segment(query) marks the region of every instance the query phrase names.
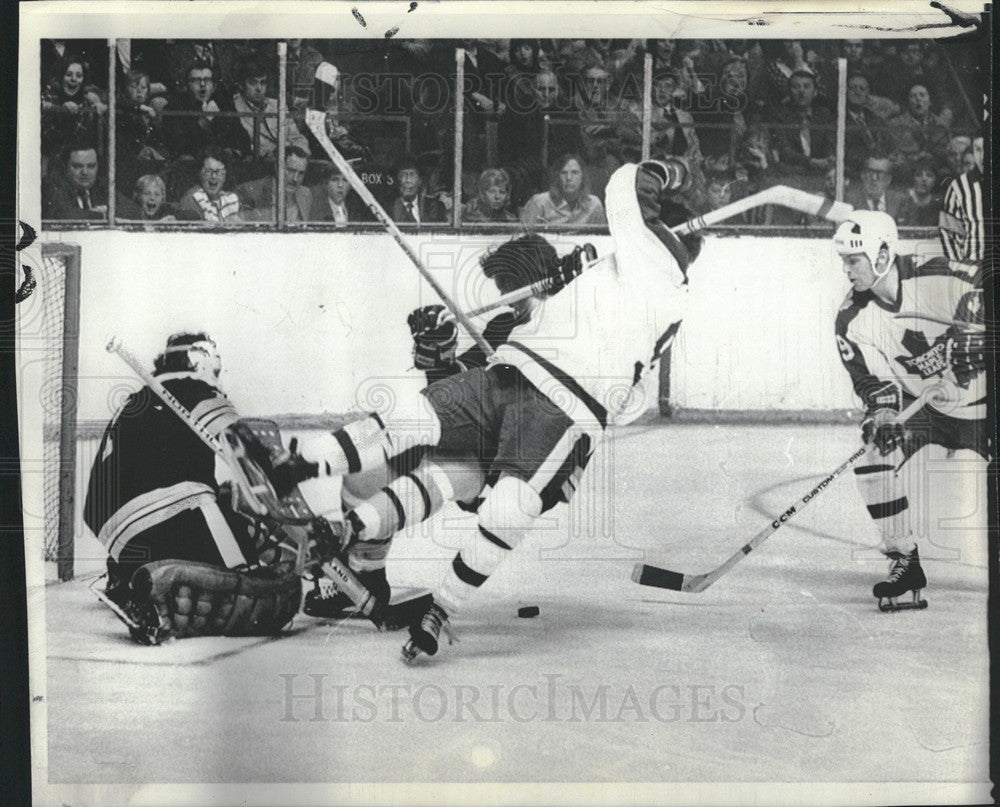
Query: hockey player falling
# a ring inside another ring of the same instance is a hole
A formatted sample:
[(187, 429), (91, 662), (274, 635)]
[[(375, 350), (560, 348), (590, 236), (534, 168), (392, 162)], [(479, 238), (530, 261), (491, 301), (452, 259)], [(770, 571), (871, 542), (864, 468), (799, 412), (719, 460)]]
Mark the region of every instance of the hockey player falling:
[[(388, 602), (392, 594), (386, 574), (386, 563), (394, 535), (405, 527), (430, 519), (442, 509), (446, 498), (468, 512), (476, 512), (486, 482), (483, 465), (471, 451), (464, 457), (436, 455), (426, 446), (418, 445), (392, 458), (386, 466), (343, 477), (341, 491), (344, 520), (327, 528), (344, 544), (344, 561), (377, 600)], [(480, 262), (484, 275), (495, 283), (502, 296), (538, 284), (545, 289), (518, 301), (488, 321), (482, 334), (492, 351), (505, 342), (514, 328), (528, 323), (541, 301), (559, 292), (584, 269), (585, 263), (596, 259), (596, 251), (589, 243), (559, 258), (554, 248), (539, 235), (526, 235), (484, 256)], [(407, 321), (414, 343), (413, 354), (415, 367), (432, 383), (487, 363), (487, 353), (477, 344), (457, 356), (458, 328), (454, 315), (442, 304), (433, 304), (413, 310)], [(330, 589), (326, 577), (318, 577), (314, 588), (306, 593), (302, 610), (310, 616), (331, 618), (358, 617), (356, 605), (345, 593)], [(691, 217), (685, 209), (676, 223)]]
[[(450, 632), (449, 621), (500, 565), (539, 515), (570, 497), (605, 431), (626, 409), (630, 391), (654, 365), (679, 328), (687, 295), (688, 250), (660, 219), (661, 196), (678, 190), (684, 179), (680, 164), (653, 161), (622, 166), (612, 177), (605, 192), (609, 226), (616, 248), (616, 262), (586, 270), (573, 283), (575, 294), (556, 295), (539, 308), (530, 331), (516, 326), (485, 368), (474, 368), (429, 385), (422, 394), (431, 425), (422, 440), (441, 454), (473, 455), (486, 465), (488, 487), (478, 511), (478, 528), (466, 536), (425, 614), (410, 627), (410, 639), (403, 648), (404, 660), (437, 653), (441, 631)], [(341, 476), (379, 466), (399, 451), (402, 439), (394, 424), (374, 414), (272, 458), (250, 428), (239, 422), (227, 430), (227, 438), (265, 471), (279, 496), (302, 480), (320, 475)], [(525, 344), (529, 341), (558, 349), (552, 362)]]
[[(905, 466), (923, 449), (935, 444), (951, 451), (970, 449), (989, 461), (993, 449), (986, 420), (985, 343), (983, 293), (964, 272), (952, 272), (948, 260), (940, 256), (918, 266), (913, 256), (897, 255), (898, 236), (895, 221), (883, 212), (855, 211), (836, 231), (834, 243), (852, 287), (836, 318), (836, 337), (841, 357), (865, 409), (861, 435), (873, 449), (854, 470), (856, 482), (882, 537), (882, 550), (891, 560), (889, 576), (872, 588), (882, 610), (927, 607), (920, 594), (927, 582), (909, 520), (909, 502), (902, 475)], [(933, 386), (946, 393), (925, 406), (904, 425), (893, 422), (899, 412)], [(912, 601), (896, 601), (911, 591)]]

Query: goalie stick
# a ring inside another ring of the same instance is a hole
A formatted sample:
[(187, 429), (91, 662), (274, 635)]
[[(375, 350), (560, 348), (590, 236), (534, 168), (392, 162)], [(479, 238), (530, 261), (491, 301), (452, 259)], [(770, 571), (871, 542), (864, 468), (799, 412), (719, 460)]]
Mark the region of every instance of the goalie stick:
[[(871, 449), (868, 445), (863, 445), (846, 460), (794, 504), (786, 509), (718, 567), (703, 574), (686, 574), (649, 564), (637, 563), (632, 571), (632, 580), (641, 585), (691, 593), (700, 593), (709, 587), (783, 526), (790, 521), (821, 493), (838, 477), (851, 467)], [(904, 424), (925, 405), (943, 392), (938, 388), (932, 388), (924, 393), (898, 414), (894, 422)]]
[[(304, 527), (312, 518), (305, 500), (284, 502), (278, 498), (264, 475), (260, 474), (261, 484), (253, 485), (247, 479), (240, 461), (213, 435), (198, 424), (184, 405), (165, 388), (163, 384), (146, 370), (138, 358), (116, 337), (112, 337), (106, 345), (108, 352), (118, 355), (147, 386), (210, 448), (225, 462), (234, 474), (234, 494), (238, 491), (259, 516), (272, 515), (296, 542), (295, 573), (301, 577), (305, 571), (308, 537)], [(321, 568), (333, 582), (336, 589), (347, 596), (367, 616), (372, 616), (376, 603), (372, 594), (340, 559), (335, 557), (321, 564)], [(259, 493), (273, 499), (273, 504), (265, 504), (259, 497)]]
[[(817, 196), (791, 187), (778, 185), (744, 198), (670, 228), (671, 232), (678, 236), (695, 233), (754, 208), (768, 204), (775, 204), (808, 214), (822, 217), (837, 224), (846, 219), (853, 210), (851, 205)], [(508, 306), (548, 290), (554, 282), (550, 279), (544, 279), (522, 288), (509, 292), (492, 303), (465, 312), (465, 316), (471, 319), (501, 307)], [(615, 252), (609, 252), (588, 265), (584, 271), (615, 257)]]

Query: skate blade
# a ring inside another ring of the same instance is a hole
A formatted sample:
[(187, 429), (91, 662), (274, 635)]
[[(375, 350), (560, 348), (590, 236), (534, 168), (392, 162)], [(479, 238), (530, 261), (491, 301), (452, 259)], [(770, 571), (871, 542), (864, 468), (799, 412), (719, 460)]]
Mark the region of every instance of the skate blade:
[(912, 601), (907, 601), (899, 602), (898, 598), (879, 598), (879, 610), (883, 612), (895, 612), (907, 610), (921, 610), (928, 607), (928, 601), (922, 598), (919, 590), (912, 591)]
[(409, 664), (413, 663), (423, 652), (411, 639), (404, 644), (401, 651), (401, 658), (404, 663)]

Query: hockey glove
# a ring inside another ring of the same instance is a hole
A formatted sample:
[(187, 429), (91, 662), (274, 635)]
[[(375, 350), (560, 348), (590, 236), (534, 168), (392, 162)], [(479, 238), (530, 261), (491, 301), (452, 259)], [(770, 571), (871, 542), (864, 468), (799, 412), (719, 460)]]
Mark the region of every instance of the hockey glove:
[(867, 445), (875, 445), (883, 456), (889, 454), (902, 444), (908, 434), (903, 424), (896, 423), (895, 419), (902, 409), (902, 390), (896, 382), (888, 382), (877, 387), (866, 395), (867, 409), (861, 425), (863, 442)]
[(561, 258), (550, 274), (550, 283), (548, 291), (550, 295), (559, 292), (564, 288), (574, 279), (581, 274), (585, 267), (597, 259), (596, 249), (590, 242), (583, 245), (575, 247), (574, 250)]
[(410, 314), (407, 321), (414, 341), (414, 361), (416, 368), (422, 371), (441, 369), (451, 366), (456, 361), (457, 333), (457, 326), (453, 315), (444, 305), (436, 304), (416, 309)]
[(986, 361), (985, 330), (971, 330), (953, 327), (947, 331), (946, 352), (947, 359), (958, 385), (963, 388), (968, 389), (973, 379), (980, 373), (985, 371)]

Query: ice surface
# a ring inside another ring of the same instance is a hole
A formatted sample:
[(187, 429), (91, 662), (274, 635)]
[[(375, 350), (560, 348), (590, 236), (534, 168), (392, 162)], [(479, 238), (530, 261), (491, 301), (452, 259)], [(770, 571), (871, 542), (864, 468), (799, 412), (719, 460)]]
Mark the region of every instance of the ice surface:
[[(852, 452), (858, 431), (847, 427), (646, 426), (627, 428), (597, 456), (578, 498), (527, 539), (454, 624), (461, 641), (409, 668), (398, 660), (404, 634), (378, 633), (368, 623), (297, 619), (289, 636), (275, 640), (199, 638), (146, 649), (127, 642), (122, 625), (87, 590), (87, 581), (47, 585), (49, 773), (51, 782), (636, 781), (987, 781), (988, 687), (985, 482), (982, 465), (968, 457), (939, 458), (914, 471), (914, 512), (920, 516), (930, 607), (920, 612), (881, 614), (870, 587), (886, 570), (874, 530), (848, 474), (710, 589), (699, 595), (639, 587), (629, 579), (635, 559), (696, 573), (715, 566)], [(389, 563), (394, 584), (434, 586), (471, 519), (450, 511), (444, 518), (398, 538)], [(81, 539), (79, 570), (99, 565), (100, 554)], [(539, 618), (518, 619), (518, 606), (540, 605)]]

